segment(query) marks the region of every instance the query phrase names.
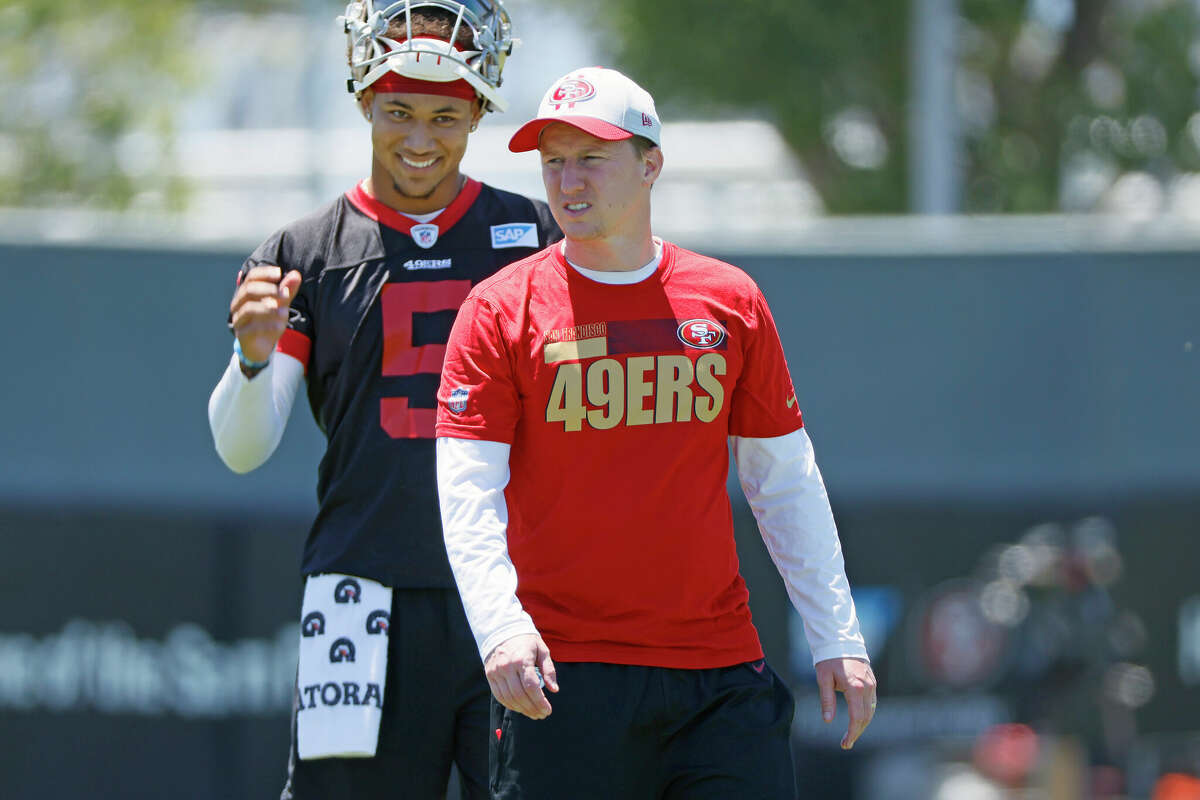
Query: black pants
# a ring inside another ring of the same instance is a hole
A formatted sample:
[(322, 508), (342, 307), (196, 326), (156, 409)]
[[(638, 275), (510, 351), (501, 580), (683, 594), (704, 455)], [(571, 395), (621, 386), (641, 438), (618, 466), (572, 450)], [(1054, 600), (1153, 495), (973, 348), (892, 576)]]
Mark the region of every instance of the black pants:
[(396, 589), (393, 593), (383, 710), (377, 754), (374, 758), (328, 758), (303, 761), (296, 757), (294, 708), (292, 722), (292, 747), (282, 800), (443, 800), (452, 763), (458, 768), (463, 799), (478, 800), (487, 797), (488, 705), (490, 690), (456, 589)]
[(794, 707), (790, 691), (764, 661), (717, 669), (687, 670), (591, 663), (555, 663), (561, 692), (547, 695), (554, 709), (548, 718), (535, 722), (492, 701), (491, 786), (494, 799), (512, 800), (793, 800), (796, 790), (789, 736)]

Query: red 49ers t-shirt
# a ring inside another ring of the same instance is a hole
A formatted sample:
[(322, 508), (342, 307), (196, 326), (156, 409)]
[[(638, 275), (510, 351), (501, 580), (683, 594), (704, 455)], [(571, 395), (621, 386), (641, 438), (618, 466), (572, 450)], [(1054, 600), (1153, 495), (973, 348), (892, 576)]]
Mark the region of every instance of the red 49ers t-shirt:
[(747, 589), (739, 573), (726, 483), (728, 470), (727, 436), (776, 437), (798, 430), (803, 424), (773, 319), (758, 286), (738, 268), (664, 243), (660, 267), (652, 277), (630, 286), (594, 282), (568, 266), (556, 245), (512, 265), (476, 286), (461, 309), (450, 336), (438, 396), (437, 435), (511, 444), (507, 544), (518, 575), (518, 596), (556, 659), (686, 668), (710, 668), (759, 659), (763, 652), (749, 612)]

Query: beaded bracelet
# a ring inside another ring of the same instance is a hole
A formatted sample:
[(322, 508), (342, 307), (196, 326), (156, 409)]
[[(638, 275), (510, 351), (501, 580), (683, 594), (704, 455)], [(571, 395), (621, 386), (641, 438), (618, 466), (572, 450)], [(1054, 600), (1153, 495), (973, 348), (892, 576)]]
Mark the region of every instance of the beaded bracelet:
[(270, 359), (259, 362), (247, 359), (243, 352), (239, 340), (234, 336), (233, 350), (237, 357), (241, 365), (247, 369), (254, 370), (261, 370), (268, 366)]

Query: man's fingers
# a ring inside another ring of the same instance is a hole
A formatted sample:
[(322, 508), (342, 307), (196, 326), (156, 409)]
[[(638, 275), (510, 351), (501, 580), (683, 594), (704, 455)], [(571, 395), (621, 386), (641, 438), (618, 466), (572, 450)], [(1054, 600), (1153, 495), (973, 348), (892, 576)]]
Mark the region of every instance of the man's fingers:
[(877, 682), (869, 663), (863, 658), (847, 657), (822, 660), (815, 665), (823, 717), (826, 722), (832, 721), (836, 712), (836, 692), (842, 692), (845, 696), (849, 721), (841, 743), (842, 749), (850, 749), (867, 728), (875, 714), (877, 691)]
[(240, 287), (230, 305), (231, 319), (236, 330), (250, 320), (260, 318), (268, 319), (272, 322), (281, 321), (286, 323), (288, 316), (288, 307), (290, 300), (281, 300), (279, 288), (274, 284), (259, 282), (253, 282)]
[(536, 721), (545, 718), (549, 713), (549, 705), (537, 685), (536, 677), (531, 685), (527, 683), (525, 678), (518, 677), (510, 683), (511, 688), (508, 707)]
[(559, 692), (559, 685), (557, 681), (556, 669), (547, 649), (545, 656), (542, 660), (541, 669), (546, 688), (552, 692)]
[(279, 284), (279, 296), (285, 305), (289, 305), (296, 295), (302, 281), (302, 277), (300, 271), (292, 270), (287, 273), (282, 279)]
[(869, 710), (865, 712), (859, 712), (857, 716), (852, 716), (846, 734), (843, 739), (842, 746), (845, 749), (851, 749), (860, 736), (864, 733), (872, 718), (872, 714)]
[(872, 712), (868, 705), (865, 692), (861, 691), (846, 692), (847, 707), (849, 716), (849, 721), (846, 733), (842, 740), (841, 745), (842, 749), (850, 749), (865, 730), (871, 719)]
[(538, 676), (531, 666), (524, 668), (519, 665), (513, 665), (489, 675), (489, 683), (496, 698), (503, 706), (535, 720), (542, 719), (549, 715), (551, 707), (538, 686)]
[(282, 276), (282, 271), (280, 267), (272, 265), (261, 265), (250, 268), (241, 279), (240, 283), (243, 284), (253, 281), (263, 281), (278, 284)]
[(493, 694), (498, 702), (505, 707), (515, 711), (519, 710), (516, 706), (516, 701), (512, 692), (509, 688), (507, 680), (505, 676), (501, 674), (489, 675), (489, 683)]
[(545, 684), (540, 668), (531, 664), (527, 664), (522, 670), (522, 684), (526, 687), (535, 687), (538, 689), (544, 688)]
[(254, 313), (279, 313), (286, 319), (287, 308), (295, 298), (302, 281), (301, 273), (295, 269), (282, 276), (279, 266), (254, 267), (244, 276), (231, 302), (231, 313), (236, 314), (239, 309), (245, 308)]
[(833, 721), (836, 711), (836, 697), (832, 675), (818, 673), (818, 680), (819, 694), (823, 720), (827, 723)]
[(849, 718), (849, 724), (841, 745), (845, 749), (850, 749), (867, 728), (874, 716), (877, 700), (877, 688), (873, 673), (867, 665), (860, 665), (856, 662), (848, 666), (844, 690)]
[(496, 699), (505, 707), (535, 720), (543, 719), (552, 712), (551, 706), (542, 690), (544, 684), (539, 669), (539, 664), (549, 670), (553, 681), (553, 665), (549, 658), (549, 651), (537, 634), (521, 634), (503, 642), (491, 651), (485, 660), (485, 673)]
[(514, 681), (512, 675), (505, 671), (494, 676), (490, 682), (492, 686), (493, 693), (501, 704), (510, 709), (524, 713), (523, 704), (523, 691), (520, 690), (519, 681)]
[(287, 310), (297, 293), (301, 283), (301, 277), (298, 271), (293, 270), (278, 283), (265, 280), (247, 280), (238, 288), (231, 303), (231, 313), (236, 314), (241, 308), (253, 313), (275, 313), (287, 319)]
[(524, 697), (534, 713), (526, 715), (536, 719), (540, 719), (550, 715), (551, 707), (542, 690), (544, 680), (539, 672), (533, 665), (529, 664), (524, 666), (521, 677), (521, 681)]
[(278, 337), (286, 326), (287, 320), (287, 310), (268, 305), (262, 302), (255, 302), (242, 305), (233, 311), (231, 322), (234, 330), (240, 336), (251, 333), (267, 333), (272, 332)]
[(279, 284), (266, 281), (248, 281), (239, 288), (234, 303), (245, 303), (269, 298), (278, 301), (282, 298), (282, 290)]

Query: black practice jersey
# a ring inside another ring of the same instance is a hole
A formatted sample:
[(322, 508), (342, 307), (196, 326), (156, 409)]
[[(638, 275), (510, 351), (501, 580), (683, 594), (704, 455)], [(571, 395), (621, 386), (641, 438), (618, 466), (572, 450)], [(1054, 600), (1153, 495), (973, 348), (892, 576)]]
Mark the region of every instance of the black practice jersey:
[(303, 280), (291, 307), (289, 323), (277, 349), (305, 362), (308, 399), (316, 421), (328, 440), (318, 471), (319, 510), (304, 547), (303, 573), (340, 572), (375, 579), (389, 586), (454, 587), (441, 533), (435, 474), (434, 435), (437, 389), (448, 335), (460, 305), (472, 286), (507, 264), (531, 254), (562, 236), (546, 204), (469, 180), (454, 201), (431, 223), (418, 224), (367, 195), (360, 185), (331, 204), (275, 233), (244, 262), (241, 275), (252, 266), (271, 265), (302, 272)]

